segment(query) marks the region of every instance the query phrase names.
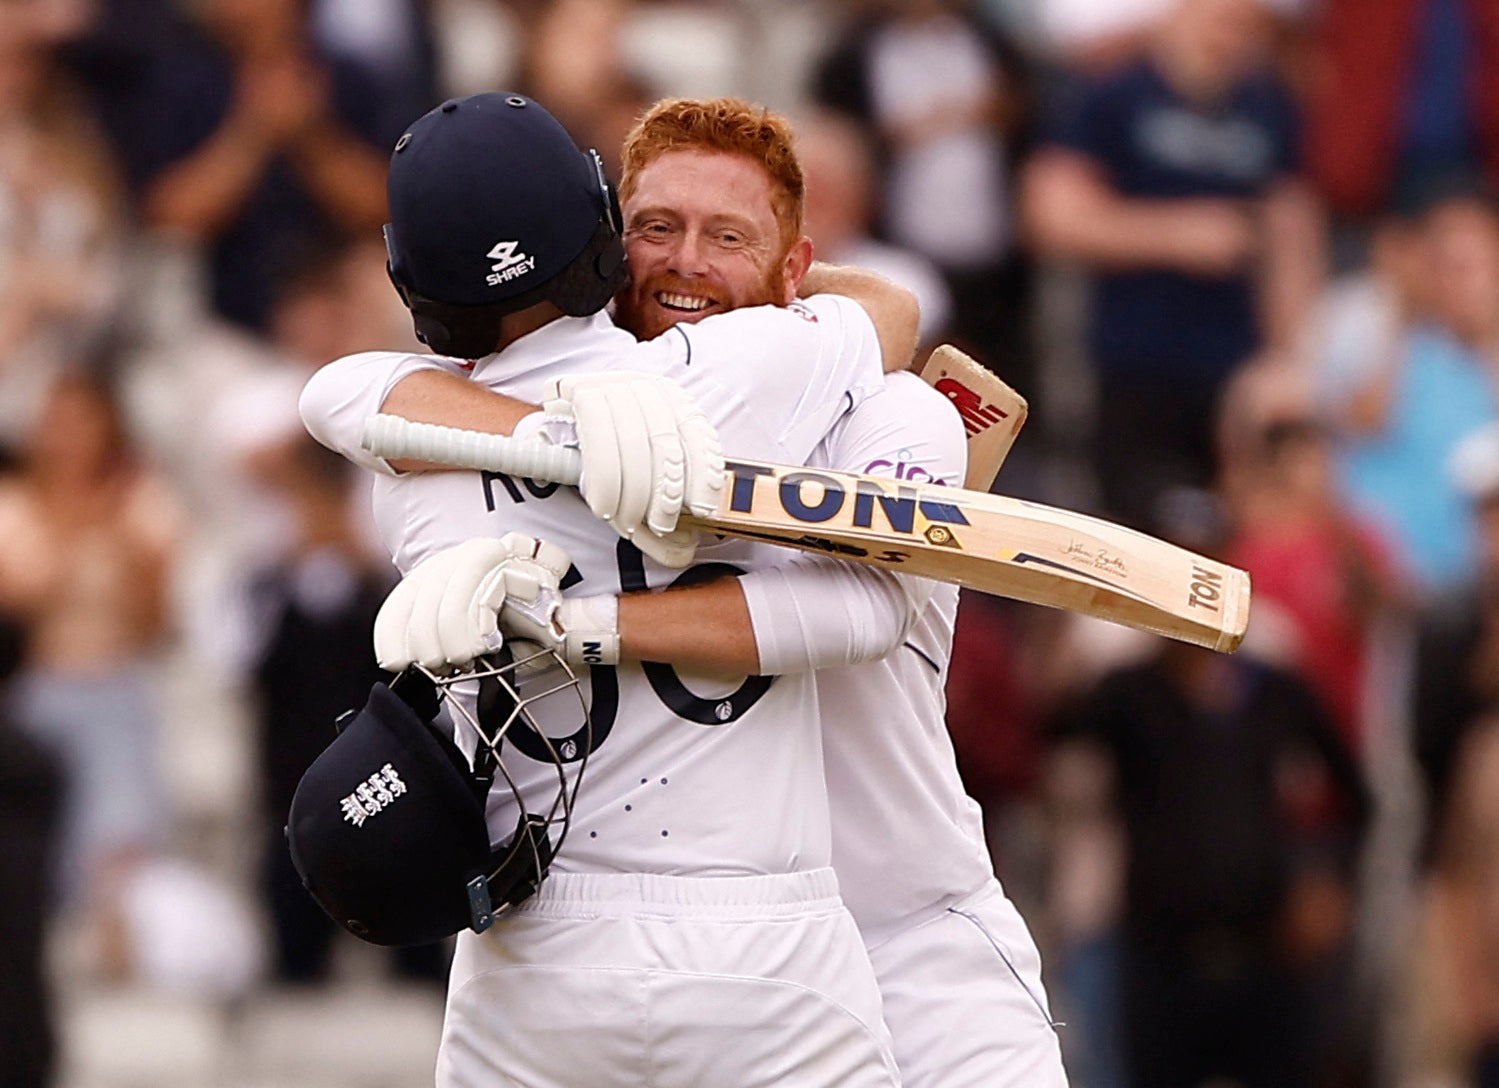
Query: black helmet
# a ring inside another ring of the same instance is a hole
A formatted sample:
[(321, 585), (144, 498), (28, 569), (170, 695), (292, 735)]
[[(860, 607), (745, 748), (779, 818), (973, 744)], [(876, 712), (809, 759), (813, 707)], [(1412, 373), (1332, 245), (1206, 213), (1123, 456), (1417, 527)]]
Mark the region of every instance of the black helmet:
[[(519, 721), (535, 728), (530, 709), (546, 698), (575, 696), (586, 731), (589, 714), (573, 671), (552, 652), (522, 642), (530, 650), (515, 661), (509, 647), (459, 676), (440, 678), (416, 668), (400, 675), (392, 685), (376, 684), (364, 708), (343, 718), (338, 735), (304, 774), (292, 801), (286, 832), (292, 859), (309, 893), (332, 919), (361, 939), (384, 946), (435, 942), (468, 927), (482, 933), (499, 915), (536, 891), (565, 835), (586, 759), (572, 761), (542, 741), (557, 769), (556, 793), (532, 810), (506, 770), (499, 751), (507, 732)], [(492, 848), (485, 818), (486, 799), (498, 770), (515, 793), (521, 812), (514, 836)], [(441, 700), (480, 738), (473, 767), (451, 738), (451, 724), (438, 718)], [(454, 684), (477, 682), (479, 715), (447, 690)]]
[(596, 151), (582, 152), (562, 125), (537, 102), (519, 94), (492, 92), (450, 100), (419, 118), (398, 140), (390, 164), (387, 188), (391, 221), (385, 228), (390, 277), (414, 318), (417, 336), (439, 354), (475, 359), (495, 351), (502, 316), (547, 299), (571, 316), (586, 316), (603, 308), (627, 279), (618, 202)]

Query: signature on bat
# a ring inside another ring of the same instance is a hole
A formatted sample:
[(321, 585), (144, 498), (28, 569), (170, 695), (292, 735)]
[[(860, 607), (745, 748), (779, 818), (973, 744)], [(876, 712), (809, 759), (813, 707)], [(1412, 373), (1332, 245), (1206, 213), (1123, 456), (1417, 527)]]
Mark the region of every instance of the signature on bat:
[(1129, 579), (1129, 568), (1122, 558), (1109, 552), (1108, 549), (1091, 547), (1078, 540), (1072, 540), (1065, 550), (1065, 554), (1069, 557), (1082, 562), (1093, 569), (1121, 579)]

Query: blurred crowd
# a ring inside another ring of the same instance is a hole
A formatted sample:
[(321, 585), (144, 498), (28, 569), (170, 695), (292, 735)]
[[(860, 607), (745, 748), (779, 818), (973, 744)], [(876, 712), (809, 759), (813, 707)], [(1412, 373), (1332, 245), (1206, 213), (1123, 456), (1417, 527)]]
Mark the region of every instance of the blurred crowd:
[[(330, 986), (342, 938), (301, 892), (280, 829), (299, 774), (377, 677), (366, 635), (393, 574), (367, 523), (365, 487), (301, 431), (295, 399), (313, 368), (349, 351), (418, 347), (383, 270), (384, 161), (406, 123), (447, 96), (503, 87), (532, 93), (610, 163), (637, 111), (661, 95), (741, 94), (791, 115), (808, 179), (807, 227), (821, 259), (870, 266), (918, 293), (924, 346), (957, 343), (1029, 398), (1032, 418), (994, 489), (1099, 514), (1247, 567), (1255, 582), (1254, 620), (1243, 650), (1225, 657), (1072, 616), (976, 595), (964, 599), (949, 684), (949, 719), (970, 791), (984, 804), (998, 872), (1042, 944), (1072, 1080), (1080, 1088), (1452, 1088), (1499, 1085), (1499, 7), (1485, 0), (13, 0), (0, 6), (0, 923), (0, 1086), (61, 1085), (68, 1044), (56, 997), (73, 986), (143, 987), (228, 1003), (281, 986)], [(444, 948), (392, 956), (390, 978), (440, 994)]]

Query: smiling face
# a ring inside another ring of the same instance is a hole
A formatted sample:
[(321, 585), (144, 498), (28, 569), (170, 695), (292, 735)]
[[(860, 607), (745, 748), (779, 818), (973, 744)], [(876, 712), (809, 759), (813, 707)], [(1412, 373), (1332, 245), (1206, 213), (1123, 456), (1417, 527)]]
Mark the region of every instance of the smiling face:
[(811, 243), (803, 237), (790, 237), (775, 213), (773, 180), (764, 168), (746, 155), (702, 149), (681, 149), (659, 154), (637, 173), (624, 204), (625, 235), (632, 280), (616, 300), (615, 321), (641, 339), (653, 338), (681, 321), (693, 321), (744, 306), (790, 303), (811, 260)]

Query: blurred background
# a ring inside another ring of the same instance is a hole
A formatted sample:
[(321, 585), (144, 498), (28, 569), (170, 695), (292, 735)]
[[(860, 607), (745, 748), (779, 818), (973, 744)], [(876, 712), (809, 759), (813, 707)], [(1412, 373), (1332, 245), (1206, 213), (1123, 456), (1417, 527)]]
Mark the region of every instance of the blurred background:
[(531, 92), (609, 160), (637, 112), (660, 95), (743, 95), (790, 114), (798, 126), (818, 256), (878, 268), (922, 297), (925, 345), (955, 341), (1029, 397), (1032, 417), (995, 489), (1108, 516), (1246, 566), (1255, 577), (1255, 619), (1243, 651), (1223, 658), (1061, 613), (975, 596), (962, 606), (949, 686), (949, 721), (1004, 884), (1035, 930), (1077, 1088), (1453, 1088), (1499, 1084), (1499, 205), (1499, 6), (1483, 0), (8, 0), (0, 4), (0, 1008), (0, 1088), (384, 1088), (431, 1083), (447, 949), (383, 952), (335, 932), (297, 886), (279, 831), (297, 778), (375, 677), (366, 632), (392, 575), (365, 519), (366, 489), (301, 432), (295, 398), (313, 368), (348, 351), (417, 346), (383, 271), (384, 161), (403, 125), (445, 97), (495, 88)]

